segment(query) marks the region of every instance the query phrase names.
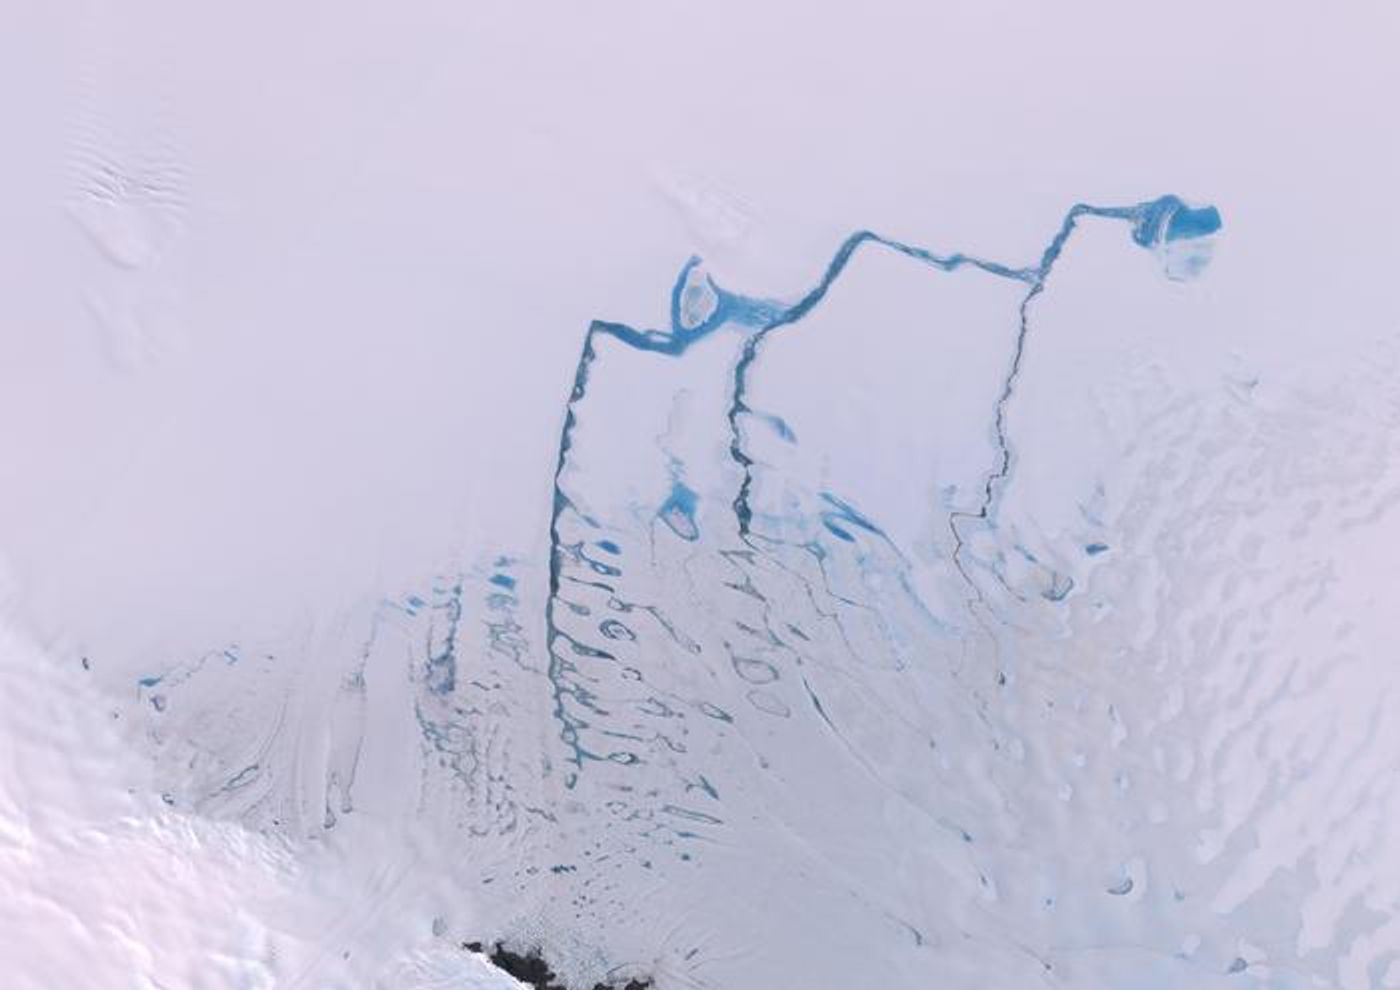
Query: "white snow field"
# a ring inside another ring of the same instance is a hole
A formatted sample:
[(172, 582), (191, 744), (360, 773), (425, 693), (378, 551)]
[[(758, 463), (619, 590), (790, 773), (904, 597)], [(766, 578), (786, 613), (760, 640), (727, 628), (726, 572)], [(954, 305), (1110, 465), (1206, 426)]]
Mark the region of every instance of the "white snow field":
[(1400, 9), (1393, 4), (861, 3), (189, 3), (13, 2), (0, 40), (0, 957), (0, 985), (28, 990), (505, 990), (524, 986), (467, 944), (541, 952), (568, 990), (921, 990), (1400, 987), (1400, 307), (1395, 300)]

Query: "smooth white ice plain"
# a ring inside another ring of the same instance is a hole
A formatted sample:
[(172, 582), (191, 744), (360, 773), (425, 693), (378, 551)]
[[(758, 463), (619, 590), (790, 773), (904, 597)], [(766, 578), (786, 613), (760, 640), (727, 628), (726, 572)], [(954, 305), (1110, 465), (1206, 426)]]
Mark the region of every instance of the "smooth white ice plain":
[[(541, 947), (577, 985), (651, 977), (659, 990), (797, 987), (1400, 987), (1400, 669), (1393, 663), (1400, 540), (1400, 309), (1392, 294), (1400, 153), (1387, 95), (1400, 90), (1396, 7), (1185, 3), (1153, 14), (1121, 6), (863, 4), (842, 12), (794, 4), (244, 4), (220, 10), (143, 0), (17, 4), (0, 55), (0, 610), (0, 967), (21, 988), (504, 988), (519, 985), (459, 946), (472, 939)], [(1175, 238), (1131, 211), (1168, 193), (1220, 212), (1223, 228)], [(857, 230), (989, 266), (942, 265), (868, 241), (826, 282), (843, 241)], [(1126, 211), (1081, 218), (1055, 241), (1077, 202)]]

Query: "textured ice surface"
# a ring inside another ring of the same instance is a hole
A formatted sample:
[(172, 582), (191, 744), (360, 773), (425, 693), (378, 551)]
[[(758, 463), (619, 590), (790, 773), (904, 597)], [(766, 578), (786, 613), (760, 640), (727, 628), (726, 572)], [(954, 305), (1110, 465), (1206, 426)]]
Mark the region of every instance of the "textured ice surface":
[(5, 985), (20, 990), (46, 990), (53, 987), (238, 988), (285, 986), (387, 986), (430, 990), (510, 990), (519, 984), (438, 938), (416, 914), (433, 882), (426, 876), (406, 891), (402, 880), (412, 869), (413, 853), (391, 842), (374, 862), (348, 862), (332, 848), (300, 848), (280, 835), (175, 812), (158, 800), (150, 774), (124, 761), (120, 713), (93, 692), (80, 669), (58, 670), (31, 645), (9, 634), (0, 639), (0, 687), (6, 702), (3, 738), (4, 775), (0, 782), (0, 951), (6, 966)]
[(1134, 10), (939, 10), (911, 4), (834, 14), (803, 4), (554, 8), (449, 4), (208, 10), (144, 0), (28, 7), (4, 46), (0, 317), (0, 960), (6, 987), (507, 989), (516, 985), (462, 943), (537, 947), (578, 987), (652, 977), (657, 988), (1353, 987), (1400, 986), (1400, 745), (1394, 555), (1400, 541), (1393, 175), (1400, 159), (1378, 95), (1396, 91), (1394, 9), (1363, 4), (1339, 13), (1190, 5), (1150, 21)]

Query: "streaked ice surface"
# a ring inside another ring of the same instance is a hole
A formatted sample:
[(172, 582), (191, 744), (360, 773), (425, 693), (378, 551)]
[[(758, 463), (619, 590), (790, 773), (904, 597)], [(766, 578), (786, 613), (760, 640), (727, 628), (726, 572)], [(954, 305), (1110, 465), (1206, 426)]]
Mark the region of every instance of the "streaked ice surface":
[(658, 990), (799, 987), (1400, 987), (1400, 706), (1394, 554), (1400, 547), (1400, 321), (1393, 298), (1396, 142), (1382, 94), (1397, 91), (1394, 9), (1363, 5), (1342, 13), (1186, 7), (1167, 21), (1119, 10), (957, 12), (895, 4), (857, 13), (606, 5), (595, 12), (452, 5), (205, 11), (148, 0), (26, 9), (1, 100), (24, 139), (7, 161), (0, 325), (0, 958), (8, 987), (507, 989), (519, 985), (461, 946), (471, 940), (540, 948), (573, 986), (651, 978)]

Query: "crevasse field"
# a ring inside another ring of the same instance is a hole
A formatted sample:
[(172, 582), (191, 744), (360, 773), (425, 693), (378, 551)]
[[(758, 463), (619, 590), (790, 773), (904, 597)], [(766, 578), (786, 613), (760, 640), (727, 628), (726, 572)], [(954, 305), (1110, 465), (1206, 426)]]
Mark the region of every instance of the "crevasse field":
[(0, 45), (0, 952), (0, 985), (31, 990), (519, 990), (491, 950), (542, 954), (560, 987), (674, 990), (1220, 990), (1400, 987), (1400, 310), (1398, 302), (1400, 11), (1394, 4), (640, 3), (187, 4), (8, 0)]

